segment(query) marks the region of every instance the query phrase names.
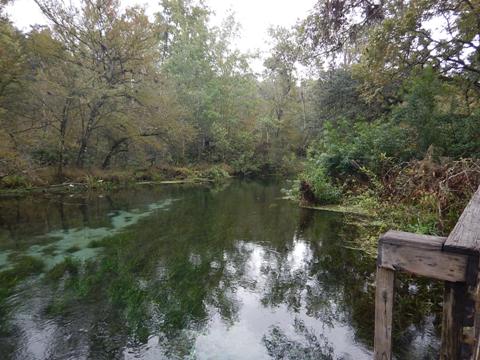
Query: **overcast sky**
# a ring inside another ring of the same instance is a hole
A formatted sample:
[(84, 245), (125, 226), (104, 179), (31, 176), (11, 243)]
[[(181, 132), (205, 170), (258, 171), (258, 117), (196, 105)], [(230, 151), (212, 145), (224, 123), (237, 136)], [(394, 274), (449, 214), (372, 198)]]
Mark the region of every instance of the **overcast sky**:
[[(235, 17), (242, 27), (241, 35), (236, 44), (239, 49), (243, 51), (268, 50), (268, 42), (267, 29), (273, 25), (279, 25), (288, 27), (296, 23), (297, 19), (305, 17), (310, 9), (312, 9), (316, 0), (297, 0), (293, 1), (285, 0), (206, 0), (207, 5), (217, 14), (212, 19), (213, 25), (219, 25), (229, 10), (234, 10)], [(15, 25), (27, 32), (32, 24), (45, 24), (46, 22), (41, 12), (33, 0), (15, 0), (13, 4), (9, 6), (8, 12)], [(121, 0), (124, 6), (139, 4), (147, 7), (148, 13), (153, 13), (159, 10), (158, 0)], [(254, 65), (255, 70), (259, 71), (259, 63), (251, 65)]]

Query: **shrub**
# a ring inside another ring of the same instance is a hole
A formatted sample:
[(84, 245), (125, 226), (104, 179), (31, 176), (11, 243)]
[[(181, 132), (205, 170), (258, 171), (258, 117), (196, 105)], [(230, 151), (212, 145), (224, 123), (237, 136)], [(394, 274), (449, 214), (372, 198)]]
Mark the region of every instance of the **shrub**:
[(223, 181), (228, 178), (229, 178), (229, 174), (228, 173), (222, 166), (218, 165), (214, 165), (201, 173), (201, 176), (210, 180), (214, 182), (214, 183), (218, 183)]
[(26, 177), (19, 175), (10, 175), (2, 178), (0, 182), (0, 187), (9, 188), (9, 189), (20, 188), (26, 188), (30, 187), (30, 183)]
[[(313, 201), (321, 205), (338, 203), (341, 198), (341, 190), (338, 186), (334, 185), (326, 173), (325, 168), (313, 161), (310, 161), (301, 177), (305, 180), (305, 182), (300, 190), (302, 194), (302, 198), (304, 201), (309, 203)], [(310, 193), (310, 190), (313, 194), (313, 197)]]
[(319, 142), (309, 150), (309, 158), (313, 158), (319, 165), (323, 166), (327, 175), (342, 180), (352, 176), (361, 178), (365, 178), (362, 168), (366, 168), (381, 176), (394, 164), (398, 164), (412, 158), (415, 154), (415, 147), (411, 140), (410, 128), (400, 126), (392, 122), (382, 119), (373, 122), (357, 121), (353, 123), (343, 120), (334, 123), (326, 122), (323, 136)]

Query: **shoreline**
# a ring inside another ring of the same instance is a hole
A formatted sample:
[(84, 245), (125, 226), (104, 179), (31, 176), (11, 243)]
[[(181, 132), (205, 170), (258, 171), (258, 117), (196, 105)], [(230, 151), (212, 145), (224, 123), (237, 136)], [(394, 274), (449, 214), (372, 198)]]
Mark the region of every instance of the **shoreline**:
[(193, 179), (172, 180), (154, 181), (140, 181), (121, 184), (105, 181), (98, 181), (98, 185), (92, 186), (86, 183), (71, 182), (38, 187), (24, 188), (4, 188), (0, 189), (0, 198), (15, 196), (24, 196), (41, 193), (44, 194), (56, 194), (81, 193), (91, 191), (95, 192), (110, 191), (122, 189), (136, 186), (153, 185), (168, 185), (207, 184), (215, 184), (213, 180), (205, 178), (195, 178)]

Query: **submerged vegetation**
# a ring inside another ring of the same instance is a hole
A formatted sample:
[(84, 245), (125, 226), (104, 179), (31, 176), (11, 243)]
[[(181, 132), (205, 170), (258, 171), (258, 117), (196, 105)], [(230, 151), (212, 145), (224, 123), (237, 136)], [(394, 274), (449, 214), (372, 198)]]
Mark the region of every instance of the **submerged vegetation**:
[(7, 270), (0, 271), (0, 336), (2, 336), (9, 331), (7, 318), (8, 314), (8, 306), (6, 303), (6, 299), (13, 293), (15, 286), (19, 284), (23, 280), (24, 280), (29, 276), (41, 273), (44, 268), (44, 264), (39, 258), (28, 256), (21, 256), (15, 260), (15, 266)]
[[(182, 196), (165, 211), (162, 207), (152, 206), (157, 210), (117, 232), (113, 229), (82, 246), (101, 250), (93, 257), (81, 261), (82, 249), (71, 253), (67, 245), (54, 264), (41, 250), (52, 246), (44, 236), (41, 245), (31, 245), (36, 250), (35, 259), (45, 258), (44, 267), (25, 266), (26, 262), (19, 256), (11, 258), (10, 269), (24, 267), (26, 277), (32, 275), (25, 287), (16, 282), (10, 290), (22, 295), (0, 305), (8, 316), (3, 323), (7, 329), (0, 339), (0, 350), (6, 349), (7, 338), (16, 350), (24, 346), (17, 338), (23, 310), (41, 324), (61, 324), (59, 331), (76, 343), (85, 343), (93, 357), (124, 354), (125, 347), (143, 355), (151, 347), (158, 349), (165, 357), (180, 358), (196, 355), (201, 358), (211, 355), (211, 347), (201, 347), (204, 341), (222, 347), (222, 353), (234, 356), (238, 346), (249, 345), (247, 358), (296, 357), (303, 353), (305, 358), (338, 359), (346, 350), (362, 359), (369, 358), (368, 348), (372, 345), (374, 276), (375, 263), (370, 256), (350, 248), (352, 239), (360, 235), (359, 228), (345, 223), (342, 214), (322, 213), (300, 209), (290, 202), (278, 198), (280, 188), (277, 184), (235, 180), (220, 192), (207, 187), (160, 187), (158, 193), (139, 188), (126, 189), (102, 198), (92, 197), (80, 206), (67, 205), (75, 200), (67, 196), (61, 201), (66, 210), (64, 215), (49, 220), (70, 228), (68, 236), (74, 236), (77, 222), (87, 221), (93, 227), (118, 224), (118, 218), (112, 215), (112, 207), (119, 215), (128, 209), (131, 217), (140, 208), (151, 208), (152, 203), (169, 203), (167, 199)], [(399, 356), (417, 351), (422, 354), (435, 354), (435, 342), (427, 349), (417, 348), (412, 340), (426, 329), (435, 338), (435, 327), (430, 322), (438, 313), (441, 294), (427, 282), (401, 278), (398, 292), (402, 299), (398, 302), (395, 339), (401, 344)], [(47, 338), (51, 343), (48, 354), (61, 354), (64, 344)], [(53, 212), (44, 205), (51, 201), (46, 198), (32, 217)], [(347, 349), (337, 342), (339, 332), (346, 339)], [(23, 232), (22, 224), (15, 225), (13, 217), (11, 230)], [(255, 336), (245, 336), (245, 321)], [(83, 348), (68, 346), (69, 351), (79, 354)], [(14, 253), (30, 253), (28, 249)], [(158, 345), (150, 343), (158, 337)]]

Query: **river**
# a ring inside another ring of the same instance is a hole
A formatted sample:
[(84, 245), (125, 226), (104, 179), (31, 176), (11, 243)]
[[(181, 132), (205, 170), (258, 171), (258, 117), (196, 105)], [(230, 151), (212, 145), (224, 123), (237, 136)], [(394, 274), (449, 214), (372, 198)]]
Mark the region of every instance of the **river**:
[[(371, 359), (373, 333), (375, 260), (356, 249), (353, 243), (359, 233), (343, 214), (302, 209), (292, 202), (282, 199), (281, 184), (274, 182), (234, 181), (219, 188), (196, 185), (139, 186), (103, 194), (44, 194), (0, 199), (0, 297), (0, 359), (273, 359)], [(395, 313), (395, 354), (398, 359), (434, 359), (438, 352), (439, 297), (434, 284), (405, 278), (399, 284), (399, 303)]]

